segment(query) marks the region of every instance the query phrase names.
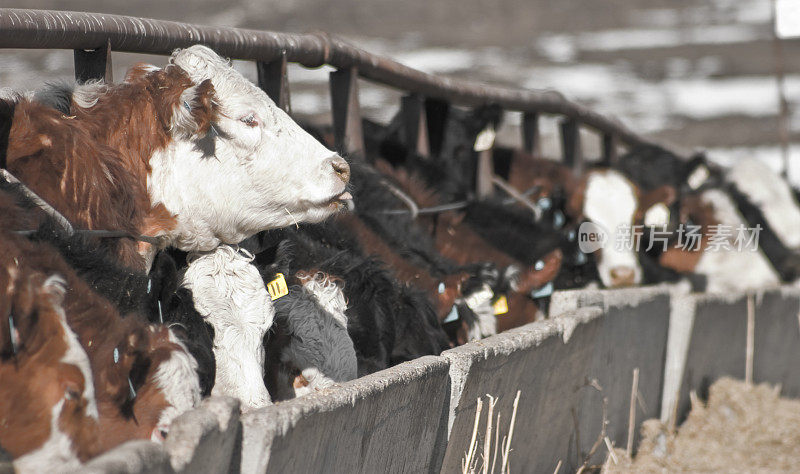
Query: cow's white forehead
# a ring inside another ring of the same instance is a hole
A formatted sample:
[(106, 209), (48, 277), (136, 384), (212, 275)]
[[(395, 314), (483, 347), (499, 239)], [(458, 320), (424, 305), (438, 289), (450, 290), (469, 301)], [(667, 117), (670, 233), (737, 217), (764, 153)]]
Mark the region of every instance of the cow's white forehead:
[(595, 223), (606, 227), (606, 231), (613, 232), (615, 227), (620, 224), (631, 224), (637, 205), (636, 191), (634, 185), (620, 173), (612, 170), (592, 172), (587, 179), (583, 212), (586, 217)]
[(225, 115), (236, 114), (238, 108), (244, 107), (257, 109), (261, 118), (266, 123), (279, 123), (285, 126), (289, 117), (281, 117), (280, 110), (274, 102), (262, 89), (258, 87), (233, 68), (229, 61), (222, 57), (206, 46), (195, 45), (188, 48), (175, 51), (170, 59), (171, 63), (178, 66), (188, 74), (194, 83), (198, 84), (207, 79), (211, 80), (219, 106)]
[(170, 59), (170, 63), (177, 65), (186, 72), (195, 83), (199, 83), (207, 79), (211, 80), (218, 95), (225, 97), (232, 95), (247, 95), (249, 99), (253, 99), (252, 94), (257, 94), (258, 98), (272, 102), (263, 90), (257, 87), (240, 73), (234, 69), (228, 60), (220, 56), (209, 48), (201, 45), (195, 45), (188, 48), (175, 51)]

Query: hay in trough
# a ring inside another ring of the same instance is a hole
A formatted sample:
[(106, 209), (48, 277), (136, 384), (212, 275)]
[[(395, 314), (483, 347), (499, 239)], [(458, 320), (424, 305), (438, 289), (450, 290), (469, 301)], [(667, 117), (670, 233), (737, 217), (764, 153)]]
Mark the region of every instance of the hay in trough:
[(751, 385), (728, 378), (722, 378), (711, 386), (707, 405), (693, 397), (691, 413), (675, 434), (657, 420), (648, 420), (642, 424), (642, 438), (637, 455), (631, 460), (623, 450), (615, 450), (616, 464), (609, 458), (603, 469), (604, 473), (720, 472), (795, 472), (800, 464), (800, 401), (780, 398), (780, 387), (773, 387), (766, 384)]

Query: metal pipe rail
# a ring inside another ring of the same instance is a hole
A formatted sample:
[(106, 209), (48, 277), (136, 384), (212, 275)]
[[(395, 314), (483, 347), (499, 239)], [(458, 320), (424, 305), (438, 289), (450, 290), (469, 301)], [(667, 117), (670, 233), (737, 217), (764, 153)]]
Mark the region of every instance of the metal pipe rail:
[(198, 43), (206, 44), (221, 54), (237, 59), (271, 62), (285, 56), (286, 60), (308, 67), (317, 67), (327, 64), (339, 69), (356, 68), (359, 76), (384, 85), (421, 95), (463, 105), (497, 104), (506, 110), (562, 115), (604, 133), (616, 135), (623, 144), (636, 145), (649, 142), (618, 122), (568, 100), (556, 91), (537, 91), (505, 88), (435, 76), (410, 68), (388, 58), (370, 53), (352, 45), (340, 38), (323, 33), (294, 34), (221, 27), (193, 25), (177, 22), (104, 14), (0, 8), (0, 48), (63, 49), (96, 49), (109, 43), (114, 51), (169, 55), (174, 50)]

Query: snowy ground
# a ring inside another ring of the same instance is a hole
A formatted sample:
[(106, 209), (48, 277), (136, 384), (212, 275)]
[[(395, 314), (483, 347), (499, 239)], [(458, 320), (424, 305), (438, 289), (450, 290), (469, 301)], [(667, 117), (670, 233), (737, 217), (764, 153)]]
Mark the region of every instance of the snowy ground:
[[(568, 0), (405, 0), (401, 2), (384, 0), (236, 0), (223, 3), (201, 0), (179, 2), (111, 0), (29, 0), (26, 6), (127, 14), (215, 25), (302, 32), (320, 30), (341, 34), (365, 49), (386, 55), (424, 71), (490, 83), (538, 89), (555, 88), (571, 98), (619, 118), (633, 129), (683, 149), (708, 148), (719, 161), (727, 162), (752, 153), (778, 164), (780, 154), (777, 145), (777, 98), (771, 42), (770, 0), (696, 0), (677, 3), (669, 0), (610, 0), (603, 2)], [(0, 51), (0, 86), (24, 89), (73, 74), (71, 51)], [(327, 119), (330, 113), (327, 89), (328, 68), (313, 70), (290, 68), (292, 110), (298, 114)], [(785, 42), (788, 99), (793, 110), (791, 122), (793, 154), (800, 163), (800, 41)], [(365, 115), (386, 120), (396, 112), (399, 93), (363, 82), (361, 98)], [(136, 60), (164, 61), (160, 58), (121, 54), (114, 56), (115, 77), (122, 77), (126, 67)], [(511, 144), (518, 140), (519, 115), (509, 114), (499, 140)], [(545, 152), (558, 153), (554, 121), (544, 123)], [(254, 65), (242, 61), (236, 64), (249, 77), (255, 77)], [(800, 184), (800, 164), (791, 176)]]

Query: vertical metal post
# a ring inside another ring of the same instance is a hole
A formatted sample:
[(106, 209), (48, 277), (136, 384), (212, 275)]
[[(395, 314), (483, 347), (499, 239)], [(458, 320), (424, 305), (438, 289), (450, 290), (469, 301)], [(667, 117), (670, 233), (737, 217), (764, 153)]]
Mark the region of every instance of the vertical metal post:
[(611, 133), (604, 133), (602, 136), (602, 154), (601, 163), (606, 166), (613, 166), (617, 160), (617, 149), (618, 141), (616, 136)]
[(535, 156), (541, 156), (541, 149), (539, 125), (539, 114), (535, 112), (526, 112), (523, 114), (522, 125), (523, 149), (525, 153), (531, 154)]
[(564, 119), (560, 124), (562, 143), (563, 161), (565, 165), (571, 167), (574, 173), (580, 175), (583, 170), (583, 162), (580, 144), (580, 128), (578, 122), (572, 119)]
[(429, 151), (431, 156), (438, 156), (441, 152), (444, 144), (447, 121), (449, 116), (450, 104), (444, 101), (435, 99), (426, 99), (425, 104), (426, 120), (428, 132), (429, 144)]
[(493, 191), (493, 186), (492, 177), (493, 175), (492, 148), (478, 152), (475, 180), (475, 191), (478, 199), (483, 199), (491, 195)]
[(401, 104), (404, 140), (410, 152), (415, 153), (420, 156), (428, 156), (430, 153), (426, 115), (424, 105), (424, 100), (418, 95), (411, 94), (402, 97)]
[(348, 68), (335, 71), (330, 73), (330, 83), (333, 123), (335, 146), (339, 152), (344, 152), (352, 154), (363, 154), (365, 149), (363, 137), (361, 117), (358, 96), (358, 73), (356, 68)]
[(494, 190), (493, 175), (494, 177), (494, 162), (493, 157), (494, 137), (492, 137), (492, 142), (479, 144), (477, 139), (474, 146), (477, 157), (475, 180), (475, 188), (476, 196), (480, 199), (486, 198), (492, 194)]
[(262, 62), (260, 61), (256, 63), (257, 69), (258, 84), (261, 89), (265, 91), (270, 98), (282, 109), (288, 113), (291, 113), (290, 96), (287, 69), (287, 59), (284, 51), (280, 58), (269, 62)]
[(111, 48), (111, 41), (107, 40), (106, 44), (95, 49), (89, 50), (78, 49), (74, 50), (74, 60), (75, 78), (78, 83), (84, 83), (90, 80), (102, 80), (109, 84), (113, 82), (112, 71)]

